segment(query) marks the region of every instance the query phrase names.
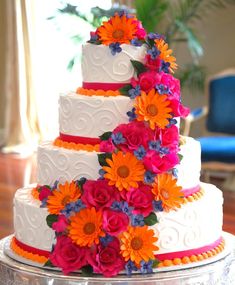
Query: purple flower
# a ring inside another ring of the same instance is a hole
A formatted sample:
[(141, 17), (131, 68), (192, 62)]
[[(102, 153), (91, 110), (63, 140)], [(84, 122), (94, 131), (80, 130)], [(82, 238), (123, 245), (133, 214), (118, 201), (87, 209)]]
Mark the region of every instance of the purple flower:
[(71, 216), (73, 212), (78, 212), (82, 209), (86, 207), (85, 206), (81, 200), (82, 199), (77, 200), (76, 202), (72, 202), (66, 205), (64, 209), (60, 212), (63, 214), (67, 217), (67, 218)]
[(111, 209), (118, 211), (121, 211), (125, 213), (126, 215), (131, 216), (132, 214), (133, 207), (129, 207), (127, 202), (122, 201), (120, 202), (116, 201), (112, 203)]
[(103, 169), (99, 169), (99, 172), (98, 172), (100, 176), (99, 179), (104, 179), (104, 174), (106, 173)]
[(148, 49), (147, 54), (149, 54), (150, 55), (152, 60), (156, 59), (159, 55), (160, 53), (160, 51), (156, 48), (158, 47), (154, 46), (150, 49)]
[(162, 95), (163, 94), (169, 94), (170, 92), (169, 86), (168, 88), (167, 86), (163, 84), (159, 84), (155, 86), (155, 87), (158, 92), (158, 93)]
[(139, 85), (136, 86), (136, 87), (129, 90), (128, 93), (129, 94), (131, 99), (135, 99), (139, 94), (140, 96), (141, 90)]
[(163, 155), (169, 154), (169, 148), (167, 147), (160, 147), (159, 152), (162, 156)]
[(135, 38), (131, 40), (131, 45), (136, 46), (142, 46), (142, 42), (136, 38)]
[(144, 182), (148, 184), (152, 184), (154, 181), (156, 175), (149, 171), (146, 171), (144, 175)]
[(151, 273), (153, 272), (152, 265), (153, 267), (153, 261), (151, 260), (147, 262), (146, 263), (143, 259), (140, 263), (140, 271), (142, 274)]
[(161, 65), (159, 72), (164, 71), (162, 72), (169, 73), (170, 63), (168, 62), (166, 62), (162, 60)]
[(158, 152), (160, 150), (161, 146), (161, 144), (159, 140), (155, 141), (150, 141), (149, 144), (149, 148), (150, 150), (154, 150)]
[(178, 169), (174, 168), (172, 170), (172, 175), (177, 178), (178, 178)]
[(107, 234), (105, 236), (100, 238), (100, 243), (101, 241), (102, 245), (106, 247), (109, 243), (113, 241), (113, 237)]
[(169, 120), (169, 124), (165, 127), (169, 128), (173, 125), (176, 125), (177, 124), (177, 120), (173, 118), (167, 120)]
[(130, 259), (126, 264), (125, 267), (127, 275), (131, 275), (132, 273), (132, 271), (138, 271), (137, 267), (135, 266), (134, 261), (133, 263)]
[(164, 39), (166, 38), (162, 35), (157, 33), (151, 33), (153, 32), (150, 33), (147, 35), (148, 39), (152, 40), (159, 39)]
[(140, 214), (136, 214), (138, 215), (132, 215), (131, 218), (131, 222), (132, 226), (140, 226), (140, 227), (145, 225), (144, 218), (144, 216)]
[(121, 46), (120, 48), (120, 43), (116, 42), (117, 43), (111, 43), (109, 46), (110, 49), (113, 56), (117, 53), (120, 53), (122, 50)]
[(113, 133), (111, 136), (112, 140), (115, 145), (118, 145), (122, 143), (126, 143), (124, 142), (126, 141), (121, 132), (116, 132), (118, 133)]
[(132, 108), (132, 110), (127, 112), (127, 116), (129, 117), (129, 121), (133, 121), (134, 120), (138, 117), (137, 116), (135, 112), (136, 109), (134, 108)]
[(138, 160), (142, 160), (146, 154), (146, 151), (142, 145), (138, 148), (138, 149), (134, 151), (134, 154)]
[(162, 212), (163, 211), (162, 202), (161, 200), (156, 201), (155, 199), (153, 202), (153, 208), (155, 212)]

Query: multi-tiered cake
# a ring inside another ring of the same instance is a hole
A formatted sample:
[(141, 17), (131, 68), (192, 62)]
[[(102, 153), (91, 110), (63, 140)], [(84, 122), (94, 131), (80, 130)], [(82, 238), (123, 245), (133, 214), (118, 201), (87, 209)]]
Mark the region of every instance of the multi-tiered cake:
[(222, 251), (224, 244), (222, 236), (222, 206), (223, 200), (221, 191), (212, 185), (200, 183), (200, 144), (192, 138), (179, 137), (179, 120), (189, 112), (180, 102), (180, 82), (172, 75), (177, 66), (175, 59), (163, 36), (155, 33), (147, 34), (141, 24), (134, 16), (120, 12), (102, 24), (83, 47), (82, 62), (83, 86), (75, 92), (60, 95), (59, 104), (59, 116), (60, 136), (53, 142), (45, 142), (38, 147), (38, 179), (36, 187), (25, 187), (16, 192), (14, 202), (14, 218), (15, 234), (11, 242), (11, 249), (17, 255), (40, 264), (61, 268), (64, 273), (88, 270), (108, 276), (113, 276), (124, 271), (128, 274), (134, 272), (149, 273), (165, 266), (181, 265), (206, 259)]

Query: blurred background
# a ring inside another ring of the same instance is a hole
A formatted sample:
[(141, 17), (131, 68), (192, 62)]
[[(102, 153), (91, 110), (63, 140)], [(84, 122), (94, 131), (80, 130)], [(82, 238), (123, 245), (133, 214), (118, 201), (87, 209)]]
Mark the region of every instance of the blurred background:
[[(82, 80), (80, 67), (81, 57), (81, 45), (87, 41), (92, 31), (116, 11), (125, 10), (135, 13), (148, 32), (152, 31), (164, 34), (177, 60), (179, 67), (175, 76), (181, 80), (182, 90), (182, 102), (191, 108), (192, 112), (187, 120), (181, 122), (182, 134), (189, 135), (195, 138), (207, 136), (212, 136), (213, 127), (208, 129), (208, 115), (212, 114), (209, 107), (214, 102), (210, 95), (210, 80), (224, 77), (235, 78), (235, 39), (234, 35), (235, 25), (235, 0), (125, 0), (121, 1), (101, 0), (49, 0), (0, 0), (0, 7), (0, 189), (0, 225), (0, 231), (2, 236), (9, 233), (12, 229), (12, 199), (17, 188), (32, 182), (36, 181), (36, 162), (35, 153), (38, 143), (43, 140), (53, 140), (58, 134), (58, 93), (74, 90), (80, 86)], [(231, 106), (235, 106), (235, 79), (228, 91), (223, 85), (218, 88), (228, 94), (234, 94), (229, 111), (223, 108), (220, 102), (219, 108), (223, 114), (230, 114), (228, 120), (231, 126), (226, 133), (226, 138), (223, 142), (222, 158), (213, 156), (212, 158), (203, 160), (202, 180), (217, 184), (226, 194), (226, 229), (235, 232), (235, 215), (232, 204), (235, 200), (235, 139), (233, 142), (235, 131), (235, 114), (231, 110)], [(215, 134), (222, 138), (223, 129)], [(222, 145), (219, 141), (213, 141), (213, 145)], [(227, 146), (227, 135), (231, 141)], [(223, 118), (216, 116), (221, 123)]]

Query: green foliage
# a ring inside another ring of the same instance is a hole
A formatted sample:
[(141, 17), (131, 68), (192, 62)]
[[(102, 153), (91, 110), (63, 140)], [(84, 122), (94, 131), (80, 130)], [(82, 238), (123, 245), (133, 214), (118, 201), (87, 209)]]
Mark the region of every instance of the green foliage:
[(107, 140), (111, 137), (112, 133), (112, 132), (106, 132), (104, 133), (100, 136), (98, 137), (103, 141)]
[(134, 68), (135, 71), (138, 77), (141, 73), (142, 73), (146, 71), (147, 70), (144, 64), (140, 62), (135, 60), (131, 60), (131, 63)]
[(152, 212), (148, 215), (150, 216), (145, 217), (144, 220), (145, 224), (149, 226), (153, 226), (154, 224), (158, 223), (157, 217), (155, 213), (153, 212)]
[(53, 224), (54, 223), (58, 221), (58, 215), (53, 214), (49, 214), (51, 215), (48, 215), (46, 219), (47, 224), (51, 229)]
[(106, 159), (111, 159), (112, 157), (112, 153), (102, 153), (98, 154), (98, 160), (100, 165), (103, 166), (108, 166), (107, 161), (106, 163)]
[(119, 89), (120, 94), (127, 96), (129, 96), (129, 93), (128, 93), (131, 88), (132, 90), (132, 85), (130, 84), (126, 84), (125, 86)]

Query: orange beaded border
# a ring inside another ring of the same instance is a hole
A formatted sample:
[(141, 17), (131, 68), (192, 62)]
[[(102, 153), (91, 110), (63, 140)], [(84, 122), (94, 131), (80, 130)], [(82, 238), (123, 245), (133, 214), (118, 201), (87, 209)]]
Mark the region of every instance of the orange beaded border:
[(200, 199), (204, 196), (205, 192), (202, 188), (200, 190), (191, 195), (187, 197), (184, 197), (183, 200), (183, 204), (187, 204), (185, 203), (196, 201)]
[(101, 151), (98, 149), (100, 148), (99, 144), (94, 145), (88, 144), (78, 144), (71, 142), (66, 142), (58, 138), (56, 138), (53, 143), (54, 146), (60, 147), (72, 150), (82, 151), (93, 152), (97, 152)]
[(15, 237), (13, 237), (10, 244), (10, 248), (18, 255), (22, 257), (30, 260), (36, 262), (44, 264), (48, 261), (48, 259), (47, 257), (36, 254), (34, 254), (30, 252), (24, 250), (17, 245), (15, 241)]
[(202, 261), (209, 258), (217, 255), (223, 251), (225, 246), (225, 242), (223, 238), (221, 242), (221, 243), (213, 249), (197, 255), (186, 256), (182, 258), (175, 258), (172, 260), (164, 260), (159, 263), (158, 262), (157, 268), (166, 267), (177, 265), (182, 265), (190, 263)]
[(99, 89), (100, 90), (88, 89), (87, 89), (80, 87), (78, 89), (77, 87), (76, 93), (80, 95), (91, 96), (95, 96), (93, 95), (97, 96), (112, 97), (119, 96), (121, 95), (119, 91), (117, 89), (116, 91), (112, 90), (107, 90), (107, 91)]

